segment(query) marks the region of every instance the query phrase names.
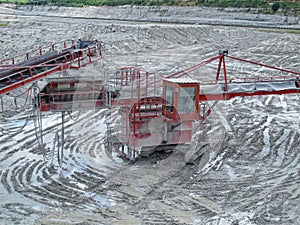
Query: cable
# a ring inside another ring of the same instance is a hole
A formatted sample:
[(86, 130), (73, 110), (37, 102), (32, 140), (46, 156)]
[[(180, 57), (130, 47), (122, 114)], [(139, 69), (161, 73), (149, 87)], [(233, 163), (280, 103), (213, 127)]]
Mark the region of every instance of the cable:
[(24, 105), (20, 107), (18, 107), (17, 100), (18, 97), (23, 96), (21, 95), (15, 97), (14, 95), (14, 101), (16, 112), (18, 109), (22, 109), (20, 110), (23, 111), (28, 102), (30, 94), (29, 96), (28, 93), (26, 94), (27, 91), (23, 93), (26, 95), (26, 96)]
[(59, 137), (58, 130), (57, 130), (54, 137), (52, 150), (51, 151), (51, 165), (53, 165), (54, 156), (55, 148), (56, 145), (59, 150)]
[(43, 156), (44, 161), (49, 161), (50, 159), (51, 158), (47, 155), (43, 138), (43, 134), (42, 119), (40, 108), (40, 96), (38, 95), (40, 90), (36, 85), (34, 85), (33, 90), (34, 97), (34, 101), (33, 108), (35, 109), (34, 112), (33, 118), (35, 130), (35, 133), (38, 144), (38, 147), (42, 150)]
[[(20, 132), (25, 128), (28, 123), (29, 119), (33, 114), (34, 110), (34, 104), (31, 109), (28, 113), (26, 117), (25, 122), (21, 127), (16, 130), (12, 131), (10, 131), (0, 127), (0, 132), (6, 135), (14, 135)], [(23, 107), (22, 106), (23, 110), (21, 111), (24, 111), (25, 105), (29, 102), (28, 99), (30, 99), (32, 97), (32, 93), (31, 91), (32, 85), (29, 90), (28, 88), (30, 94), (27, 95), (25, 103)]]
[(62, 120), (61, 133), (61, 142), (60, 147), (58, 144), (58, 151), (57, 153), (58, 163), (61, 168), (63, 164), (63, 158), (64, 142), (64, 130), (65, 126), (64, 128), (65, 118), (65, 111), (62, 111), (62, 118), (61, 116)]
[[(6, 111), (4, 111), (3, 97), (1, 95), (1, 106), (2, 112), (1, 110), (2, 117), (7, 117), (11, 118), (13, 114), (14, 115), (22, 112), (29, 108), (30, 102), (29, 100), (33, 97), (32, 96), (31, 91), (33, 86), (32, 84), (30, 87), (26, 89), (26, 91), (19, 93), (21, 94), (13, 95), (10, 91), (6, 96), (14, 98), (13, 102), (14, 106), (15, 107), (11, 106), (11, 109), (9, 109)], [(17, 97), (18, 98), (23, 97), (21, 96), (25, 96), (26, 97), (23, 105), (21, 106), (18, 105)], [(10, 112), (12, 113), (7, 113)]]
[(0, 132), (4, 134), (5, 135), (10, 135), (14, 136), (16, 134), (20, 132), (27, 126), (29, 119), (32, 115), (33, 113), (33, 109), (30, 111), (29, 112), (25, 120), (25, 123), (19, 128), (17, 129), (19, 130), (14, 131), (10, 131), (0, 127)]
[(232, 59), (248, 63), (253, 64), (255, 65), (264, 67), (279, 71), (289, 73), (300, 76), (300, 73), (298, 72), (293, 71), (280, 68), (272, 66), (267, 65), (262, 63), (250, 61), (250, 60), (243, 59), (236, 57), (228, 55), (227, 56), (227, 57)]
[[(41, 101), (39, 94), (40, 90), (37, 86), (33, 84), (27, 91), (23, 93), (23, 94), (29, 91), (30, 92), (26, 94), (26, 99), (25, 103), (22, 107), (24, 110), (24, 108), (27, 104), (29, 101), (29, 99), (33, 98), (33, 102), (31, 110), (29, 111), (25, 120), (25, 122), (21, 127), (14, 131), (10, 131), (3, 129), (5, 128), (0, 128), (0, 132), (6, 135), (14, 135), (20, 132), (25, 128), (28, 123), (30, 117), (33, 117), (33, 119), (35, 134), (38, 143), (38, 147), (42, 150), (43, 156), (44, 161), (49, 161), (51, 156), (49, 158), (49, 156), (46, 151), (44, 142), (43, 138), (43, 134), (42, 119), (40, 108), (40, 99)], [(9, 97), (14, 97), (14, 101), (16, 108), (19, 108), (16, 101), (17, 97), (21, 96), (22, 95), (17, 95), (15, 96), (11, 96)]]
[[(26, 91), (19, 93), (21, 94), (13, 95), (12, 92), (7, 93), (8, 96), (13, 97), (20, 97), (25, 95), (28, 91), (29, 90), (34, 86), (32, 84), (30, 87), (25, 90)], [(16, 92), (18, 90), (17, 88)]]
[(65, 116), (65, 112), (62, 112), (62, 123), (61, 132), (61, 136), (60, 138), (59, 131), (58, 129), (57, 129), (54, 137), (52, 150), (51, 151), (51, 165), (53, 165), (54, 158), (55, 152), (56, 150), (57, 162), (60, 168), (62, 168), (63, 163), (63, 159), (64, 141), (64, 130)]

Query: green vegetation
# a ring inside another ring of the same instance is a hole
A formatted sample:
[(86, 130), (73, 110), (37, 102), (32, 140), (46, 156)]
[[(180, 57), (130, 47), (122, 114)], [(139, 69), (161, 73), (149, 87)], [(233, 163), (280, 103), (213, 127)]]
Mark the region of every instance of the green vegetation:
[(259, 31), (273, 33), (286, 33), (300, 35), (300, 30), (296, 30), (284, 29), (258, 29)]
[(140, 5), (151, 6), (172, 5), (183, 6), (190, 5), (188, 6), (194, 5), (212, 7), (218, 7), (225, 8), (229, 7), (242, 8), (257, 8), (261, 9), (266, 13), (274, 13), (279, 10), (280, 10), (286, 14), (293, 12), (293, 14), (300, 14), (300, 0), (292, 0), (286, 1), (280, 0), (276, 1), (268, 0), (0, 0), (0, 3), (26, 4), (27, 5), (50, 5), (63, 6), (82, 7), (86, 5), (99, 6), (105, 5), (109, 6), (126, 5)]
[(277, 12), (280, 7), (280, 3), (279, 2), (275, 2), (272, 6), (272, 10), (274, 14), (276, 12), (276, 10)]
[(209, 6), (227, 8), (227, 7), (242, 8), (258, 8), (262, 10), (262, 12), (267, 13), (274, 13), (279, 10), (280, 10), (285, 14), (290, 14), (299, 15), (300, 13), (300, 4), (299, 0), (295, 0), (285, 1), (281, 0), (277, 1), (267, 0), (197, 0), (198, 4), (205, 6)]

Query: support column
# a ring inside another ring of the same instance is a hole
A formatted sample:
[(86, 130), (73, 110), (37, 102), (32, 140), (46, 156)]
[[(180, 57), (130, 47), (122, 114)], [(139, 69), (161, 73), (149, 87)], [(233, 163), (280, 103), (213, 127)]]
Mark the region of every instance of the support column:
[(58, 154), (57, 152), (58, 162), (59, 166), (62, 167), (63, 161), (63, 157), (64, 143), (65, 123), (65, 111), (62, 111), (61, 120), (62, 120), (61, 127), (61, 146), (58, 147)]
[(0, 95), (1, 105), (1, 112), (4, 112), (4, 106), (3, 97), (4, 96)]

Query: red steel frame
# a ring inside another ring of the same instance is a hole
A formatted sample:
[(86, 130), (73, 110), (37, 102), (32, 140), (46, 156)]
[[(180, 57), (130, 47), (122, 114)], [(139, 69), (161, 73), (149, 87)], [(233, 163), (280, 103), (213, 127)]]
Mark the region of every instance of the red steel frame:
[[(57, 44), (45, 47), (14, 57), (0, 61), (0, 85), (0, 95), (6, 93), (22, 86), (33, 82), (58, 71), (63, 71), (69, 69), (78, 69), (94, 62), (101, 58), (102, 58), (101, 45), (100, 41), (94, 41), (93, 44), (81, 49), (79, 48), (75, 48), (75, 41), (71, 41), (68, 43), (63, 41), (62, 48), (58, 50)], [(25, 63), (15, 63), (21, 61), (21, 58), (25, 58)], [(47, 52), (48, 53), (54, 53), (53, 56), (47, 57)], [(32, 64), (27, 60), (33, 60)], [(41, 56), (46, 56), (43, 60)], [(2, 72), (5, 75), (1, 75), (1, 70)]]
[[(123, 67), (125, 68), (121, 68), (114, 74), (114, 78), (116, 86), (127, 87), (125, 86), (130, 87), (135, 81), (137, 84), (136, 91), (137, 91), (136, 95), (132, 92), (134, 92), (134, 87), (132, 87), (131, 92), (131, 96), (128, 98), (121, 98), (111, 99), (111, 103), (110, 101), (111, 106), (132, 106), (143, 98), (147, 98), (149, 96), (151, 88), (155, 89), (155, 75), (154, 73), (152, 79), (154, 80), (150, 84), (149, 79), (149, 72), (135, 67)], [(143, 87), (141, 80), (145, 80), (145, 84)], [(139, 108), (140, 108), (140, 104), (135, 105)]]
[[(59, 78), (49, 79), (49, 83), (45, 87), (39, 94), (41, 111), (71, 111), (75, 109), (83, 108), (99, 107), (104, 106), (104, 86), (102, 80), (90, 80), (82, 78), (75, 79), (74, 77), (65, 77)], [(62, 90), (58, 90), (58, 85), (65, 85), (70, 86)], [(84, 88), (76, 88), (76, 84), (84, 84)]]
[[(148, 147), (166, 145), (183, 144), (191, 142), (193, 122), (197, 120), (205, 120), (211, 110), (206, 103), (207, 101), (228, 100), (237, 97), (282, 94), (298, 94), (300, 90), (299, 72), (279, 68), (256, 62), (251, 61), (228, 55), (228, 51), (222, 51), (216, 56), (202, 62), (191, 67), (166, 76), (157, 81), (155, 75), (151, 77), (152, 82), (149, 81), (149, 73), (138, 68), (122, 68), (114, 74), (115, 86), (122, 87), (129, 87), (135, 82), (137, 83), (136, 90), (136, 94), (134, 94), (134, 86), (132, 86), (131, 96), (127, 98), (115, 98), (109, 99), (111, 106), (126, 106), (125, 119), (126, 128), (124, 136), (128, 139), (127, 145), (131, 149), (136, 149), (142, 147)], [(62, 71), (68, 69), (78, 69), (97, 60), (102, 57), (100, 42), (96, 41), (90, 46), (80, 49), (75, 49), (75, 42), (71, 41), (69, 46), (65, 41), (60, 51), (52, 57), (41, 60), (36, 64), (24, 65), (17, 63), (22, 56), (29, 61), (43, 56), (48, 52), (57, 52), (56, 46), (54, 45), (39, 49), (18, 57), (0, 61), (0, 95), (32, 82), (57, 71)], [(227, 77), (227, 73), (225, 57), (234, 60), (291, 74), (291, 76), (256, 78), (256, 79), (243, 78), (233, 82), (235, 85), (239, 85), (272, 82), (294, 82), (295, 85), (290, 88), (284, 88), (273, 90), (230, 91), (231, 81)], [(178, 79), (183, 77), (200, 68), (212, 62), (219, 60), (217, 66), (216, 76), (214, 80), (206, 81), (186, 81)], [(195, 88), (194, 108), (194, 112), (178, 113), (179, 103), (179, 91), (186, 88)], [(171, 86), (174, 90), (172, 106), (174, 109), (171, 113), (166, 109), (169, 103), (165, 98), (166, 88)], [(217, 92), (211, 93), (202, 93), (201, 91), (207, 85), (216, 85), (223, 88)], [(155, 90), (162, 87), (162, 96), (155, 96)], [(157, 122), (157, 126), (152, 130), (148, 127), (155, 126)], [(150, 95), (152, 87), (154, 95)], [(7, 73), (4, 71), (12, 71)]]
[[(210, 113), (211, 110), (206, 103), (207, 101), (228, 100), (237, 97), (282, 94), (298, 94), (300, 91), (299, 72), (283, 69), (268, 65), (238, 58), (233, 56), (229, 56), (227, 51), (219, 52), (219, 55), (184, 70), (179, 71), (163, 78), (163, 85), (161, 84), (156, 84), (155, 87), (163, 87), (162, 97), (155, 96), (142, 99), (139, 94), (138, 99), (122, 100), (121, 105), (129, 105), (131, 109), (127, 114), (129, 122), (130, 128), (126, 129), (129, 140), (128, 143), (129, 148), (133, 149), (147, 147), (190, 143), (192, 135), (193, 122), (197, 120), (204, 121)], [(228, 80), (225, 60), (226, 56), (230, 59), (252, 64), (258, 66), (291, 74), (291, 76), (250, 78), (243, 78), (236, 81)], [(205, 81), (185, 82), (176, 82), (176, 78), (181, 78), (198, 69), (218, 59), (216, 75), (215, 80)], [(230, 92), (229, 88), (232, 82), (237, 85), (262, 83), (271, 82), (291, 82), (295, 82), (295, 85), (289, 89), (284, 88), (276, 90), (261, 90), (238, 92)], [(179, 114), (176, 109), (178, 106), (178, 90), (187, 87), (196, 87), (195, 106), (195, 113)], [(175, 88), (173, 107), (175, 107), (172, 113), (167, 111), (165, 107), (166, 100), (164, 98), (167, 86)], [(161, 123), (164, 123), (166, 128), (161, 134), (165, 138), (157, 137), (157, 133), (149, 131), (147, 127), (151, 126), (151, 120), (157, 120), (161, 118)], [(216, 93), (201, 93), (200, 91), (205, 85), (219, 85), (224, 88)], [(180, 130), (170, 128), (179, 126)], [(162, 80), (159, 80), (154, 83), (162, 82)], [(149, 86), (145, 88), (149, 91)], [(138, 79), (142, 79), (139, 75)], [(138, 89), (142, 88), (138, 85)], [(132, 104), (135, 100), (136, 104)], [(153, 138), (149, 138), (152, 134)]]

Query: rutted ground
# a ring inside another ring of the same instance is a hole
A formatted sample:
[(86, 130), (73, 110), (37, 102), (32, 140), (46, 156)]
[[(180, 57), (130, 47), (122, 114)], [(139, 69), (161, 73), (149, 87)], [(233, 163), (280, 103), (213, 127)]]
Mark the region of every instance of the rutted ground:
[[(204, 169), (201, 159), (192, 165), (185, 165), (184, 154), (178, 152), (153, 155), (149, 158), (139, 160), (133, 164), (122, 160), (116, 153), (107, 152), (104, 143), (106, 110), (90, 110), (79, 115), (68, 116), (66, 126), (66, 141), (63, 167), (59, 168), (55, 159), (52, 167), (51, 161), (45, 162), (41, 153), (37, 147), (33, 122), (30, 118), (25, 129), (13, 135), (4, 131), (0, 139), (0, 189), (1, 203), (0, 220), (1, 224), (137, 224), (300, 224), (300, 218), (299, 181), (300, 183), (299, 126), (300, 107), (298, 96), (274, 96), (239, 98), (224, 102), (219, 102), (209, 120), (201, 126), (199, 141), (209, 142), (213, 152), (218, 153)], [(105, 48), (105, 58), (96, 65), (83, 69), (83, 73), (101, 77), (110, 74), (119, 67), (137, 65), (161, 75), (167, 74), (192, 65), (217, 54), (219, 50), (229, 49), (230, 54), (284, 68), (299, 71), (300, 36), (296, 34), (264, 32), (255, 29), (202, 26), (197, 25), (141, 24), (79, 19), (63, 20), (56, 18), (19, 17), (15, 15), (0, 15), (0, 22), (7, 22), (9, 26), (1, 27), (1, 41), (5, 47), (1, 51), (2, 56), (23, 52), (31, 48), (70, 38), (89, 38), (103, 40)], [(43, 123), (46, 147), (53, 148), (56, 133), (60, 128), (60, 114), (45, 113)], [(252, 75), (259, 76), (263, 72), (252, 66), (245, 66), (228, 61), (227, 68), (236, 75)], [(25, 112), (10, 119), (1, 118), (1, 129), (23, 124), (29, 112)], [(204, 76), (212, 77), (214, 72), (211, 67), (206, 67)]]

